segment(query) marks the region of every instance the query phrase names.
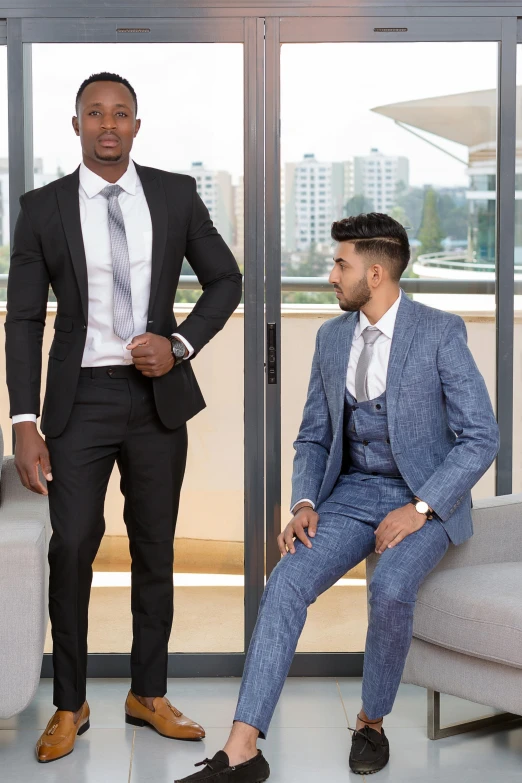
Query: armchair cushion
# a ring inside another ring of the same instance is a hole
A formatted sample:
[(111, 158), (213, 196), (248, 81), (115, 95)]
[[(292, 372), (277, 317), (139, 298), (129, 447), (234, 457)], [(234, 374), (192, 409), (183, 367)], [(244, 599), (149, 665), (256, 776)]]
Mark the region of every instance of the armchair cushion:
[(522, 668), (522, 562), (503, 562), (437, 570), (430, 574), (419, 590), (414, 619), (414, 637), (465, 654), (515, 667)]

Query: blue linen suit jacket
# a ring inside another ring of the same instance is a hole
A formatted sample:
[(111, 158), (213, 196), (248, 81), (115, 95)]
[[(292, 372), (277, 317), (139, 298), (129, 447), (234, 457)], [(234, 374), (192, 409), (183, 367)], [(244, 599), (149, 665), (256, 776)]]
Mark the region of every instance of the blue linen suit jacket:
[[(458, 316), (414, 302), (402, 293), (394, 330), (388, 367), (386, 388), (389, 434), (392, 451), (401, 474), (413, 493), (432, 507), (444, 525), (452, 542), (458, 545), (473, 534), (471, 512), (471, 489), (495, 459), (499, 446), (499, 431), (486, 386), (467, 345), (467, 335), (464, 321)], [(304, 497), (312, 500), (317, 508), (329, 497), (340, 475), (343, 456), (343, 419), (347, 370), (354, 330), (359, 315), (355, 312), (345, 314), (324, 323), (318, 331), (309, 387), (301, 427), (296, 441), (292, 483), (292, 506)]]

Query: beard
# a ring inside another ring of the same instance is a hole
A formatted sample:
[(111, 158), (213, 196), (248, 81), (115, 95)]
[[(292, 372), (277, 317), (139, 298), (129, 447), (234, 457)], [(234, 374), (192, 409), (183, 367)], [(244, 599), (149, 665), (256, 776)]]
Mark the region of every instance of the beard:
[(102, 155), (98, 153), (95, 148), (94, 153), (97, 160), (103, 161), (118, 162), (122, 157), (122, 151), (116, 153), (108, 151)]
[(348, 312), (355, 312), (359, 310), (371, 300), (371, 291), (367, 282), (366, 277), (363, 277), (354, 287), (350, 293), (349, 298), (345, 298), (342, 291), (343, 298), (338, 300), (341, 310)]

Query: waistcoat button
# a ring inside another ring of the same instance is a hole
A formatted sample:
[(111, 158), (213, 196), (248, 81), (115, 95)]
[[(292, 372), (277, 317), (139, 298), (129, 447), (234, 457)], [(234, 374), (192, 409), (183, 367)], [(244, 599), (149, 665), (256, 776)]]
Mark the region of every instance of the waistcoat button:
[(380, 404), (376, 404), (376, 409), (379, 410), (381, 409), (381, 405)]
[(366, 440), (364, 440), (363, 443), (363, 445), (367, 446), (368, 444), (369, 446), (369, 442)]

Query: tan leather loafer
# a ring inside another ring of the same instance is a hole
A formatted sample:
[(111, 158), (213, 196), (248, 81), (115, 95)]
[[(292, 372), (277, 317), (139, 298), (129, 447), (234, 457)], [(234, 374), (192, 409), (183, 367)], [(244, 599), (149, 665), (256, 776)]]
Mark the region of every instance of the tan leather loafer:
[(36, 754), (38, 762), (45, 763), (57, 760), (70, 754), (74, 749), (76, 738), (86, 732), (90, 726), (90, 710), (86, 701), (82, 707), (80, 715), (76, 723), (73, 719), (74, 712), (57, 710), (47, 725), (46, 729), (39, 739), (36, 745)]
[(130, 690), (125, 705), (125, 719), (128, 724), (141, 727), (147, 724), (157, 731), (160, 735), (169, 738), (183, 740), (202, 740), (205, 736), (205, 732), (202, 727), (185, 716), (171, 704), (166, 697), (156, 697), (153, 702), (153, 711), (141, 704)]

